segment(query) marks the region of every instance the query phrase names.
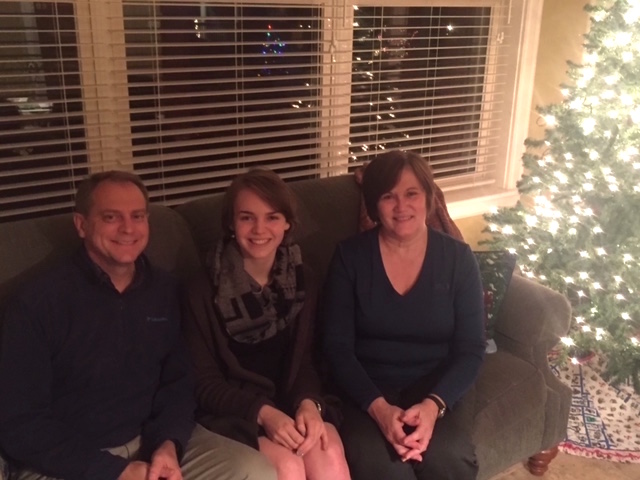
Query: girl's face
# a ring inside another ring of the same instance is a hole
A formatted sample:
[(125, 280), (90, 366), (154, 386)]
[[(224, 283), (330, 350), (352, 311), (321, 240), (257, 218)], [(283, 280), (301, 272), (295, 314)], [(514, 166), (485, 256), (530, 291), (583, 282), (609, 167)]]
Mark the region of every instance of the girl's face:
[(273, 263), (277, 249), (282, 242), (286, 231), (291, 227), (283, 214), (275, 210), (255, 193), (248, 189), (242, 189), (235, 199), (234, 208), (233, 231), (243, 257), (247, 260), (259, 260)]

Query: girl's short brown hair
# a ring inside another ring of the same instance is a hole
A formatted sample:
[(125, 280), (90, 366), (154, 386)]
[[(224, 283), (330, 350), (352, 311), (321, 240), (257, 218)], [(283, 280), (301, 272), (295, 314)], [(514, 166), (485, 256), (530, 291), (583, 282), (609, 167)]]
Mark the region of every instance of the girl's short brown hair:
[(427, 219), (429, 217), (434, 206), (436, 187), (432, 171), (427, 160), (416, 153), (397, 150), (384, 153), (374, 158), (365, 168), (362, 181), (362, 190), (366, 209), (369, 216), (374, 222), (379, 222), (379, 217), (377, 205), (380, 198), (386, 193), (392, 190), (397, 183), (404, 168), (410, 167), (426, 194)]
[(233, 233), (232, 227), (234, 218), (235, 202), (240, 191), (247, 189), (253, 192), (277, 212), (283, 214), (290, 227), (285, 234), (285, 238), (292, 232), (298, 223), (295, 197), (292, 191), (276, 173), (267, 169), (253, 169), (235, 177), (227, 189), (223, 199), (221, 220), (223, 230), (228, 236)]

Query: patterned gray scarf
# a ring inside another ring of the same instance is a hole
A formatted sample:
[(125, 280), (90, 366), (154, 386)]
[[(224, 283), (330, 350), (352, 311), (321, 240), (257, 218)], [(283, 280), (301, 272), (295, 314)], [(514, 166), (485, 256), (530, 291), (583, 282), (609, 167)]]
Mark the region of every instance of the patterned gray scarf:
[(223, 325), (231, 337), (238, 342), (252, 344), (271, 338), (289, 325), (302, 309), (305, 298), (303, 268), (299, 246), (281, 244), (278, 248), (268, 284), (261, 289), (245, 270), (242, 256), (234, 239), (221, 239), (210, 253), (207, 262), (210, 276), (214, 286), (213, 301)]

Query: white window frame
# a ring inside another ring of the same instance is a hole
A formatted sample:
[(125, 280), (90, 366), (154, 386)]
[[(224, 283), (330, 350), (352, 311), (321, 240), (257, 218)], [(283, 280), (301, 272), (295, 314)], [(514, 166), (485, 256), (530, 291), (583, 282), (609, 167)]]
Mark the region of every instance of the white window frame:
[(494, 184), (486, 187), (482, 186), (459, 190), (443, 181), (440, 185), (445, 193), (449, 212), (453, 219), (469, 217), (483, 214), (498, 206), (513, 206), (520, 197), (516, 184), (523, 172), (522, 157), (525, 150), (524, 142), (528, 135), (538, 49), (543, 6), (543, 1), (533, 0), (511, 0), (509, 4), (509, 20), (519, 32), (519, 42), (513, 42), (512, 46), (514, 62), (510, 62), (510, 73), (513, 77), (512, 107), (509, 119), (509, 134), (504, 136), (504, 158)]
[[(505, 13), (519, 40), (513, 42), (508, 69), (508, 78), (513, 78), (512, 89), (508, 94), (512, 104), (508, 114), (509, 134), (504, 136), (500, 163), (495, 174), (495, 181), (489, 185), (462, 186), (454, 179), (444, 179), (438, 182), (445, 193), (450, 214), (454, 219), (473, 216), (488, 212), (493, 206), (512, 205), (519, 197), (515, 184), (522, 174), (522, 158), (530, 114), (543, 4), (542, 0), (402, 0), (402, 6), (486, 6), (509, 9)], [(85, 106), (89, 165), (100, 165), (99, 169), (110, 168), (133, 169), (132, 145), (127, 141), (112, 141), (129, 137), (129, 106), (109, 99), (126, 98), (126, 68), (124, 56), (124, 38), (113, 38), (113, 32), (122, 32), (124, 28), (122, 1), (73, 0), (78, 9), (79, 48)], [(322, 75), (330, 94), (325, 97), (331, 103), (321, 119), (321, 127), (329, 127), (332, 145), (325, 145), (330, 153), (320, 160), (326, 167), (344, 167), (327, 175), (347, 173), (350, 114), (352, 29), (332, 28), (332, 22), (353, 22), (353, 5), (382, 6), (388, 5), (388, 0), (368, 0), (361, 2), (350, 0), (306, 0), (305, 4), (321, 6), (326, 16), (331, 17), (324, 32), (325, 59), (335, 60), (322, 63), (331, 67), (330, 75)], [(250, 4), (297, 3), (301, 1), (271, 0), (250, 0)], [(501, 32), (492, 27), (491, 37), (497, 42)], [(207, 3), (233, 3), (228, 0), (206, 0)], [(95, 49), (111, 49), (106, 54)], [(108, 121), (101, 121), (101, 117), (108, 117)], [(191, 4), (194, 0), (183, 0)]]

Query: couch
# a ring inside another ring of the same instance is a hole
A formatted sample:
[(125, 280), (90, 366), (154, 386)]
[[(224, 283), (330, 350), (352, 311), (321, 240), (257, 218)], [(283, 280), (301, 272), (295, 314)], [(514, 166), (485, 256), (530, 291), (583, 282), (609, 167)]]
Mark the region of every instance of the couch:
[[(499, 351), (487, 356), (476, 385), (470, 395), (475, 407), (473, 434), (480, 466), (479, 480), (486, 479), (521, 461), (527, 461), (532, 474), (542, 475), (556, 452), (555, 446), (565, 438), (571, 391), (554, 376), (547, 363), (547, 354), (569, 328), (570, 306), (562, 295), (514, 273), (498, 315), (495, 338)], [(319, 179), (303, 180), (290, 184), (298, 198), (301, 224), (295, 233), (305, 259), (321, 279), (325, 274), (336, 243), (357, 232), (360, 204), (360, 192), (351, 175)], [(185, 280), (201, 269), (203, 256), (221, 232), (220, 224), (221, 195), (212, 195), (174, 208), (152, 205), (150, 216), (151, 239), (147, 252), (153, 262)], [(6, 304), (8, 298), (22, 282), (73, 251), (79, 245), (69, 214), (0, 224), (0, 312)]]

